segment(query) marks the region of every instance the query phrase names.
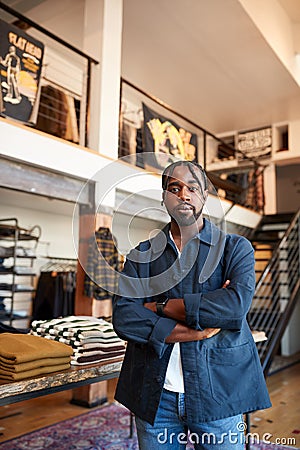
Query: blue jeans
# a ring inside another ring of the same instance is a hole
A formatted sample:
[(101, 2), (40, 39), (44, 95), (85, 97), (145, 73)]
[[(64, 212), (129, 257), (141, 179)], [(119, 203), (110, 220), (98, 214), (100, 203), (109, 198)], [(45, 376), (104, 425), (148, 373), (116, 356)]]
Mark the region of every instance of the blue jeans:
[(153, 427), (147, 422), (136, 417), (136, 423), (139, 446), (140, 450), (184, 450), (189, 443), (188, 448), (193, 448), (196, 450), (244, 450), (244, 427), (243, 416), (239, 415), (214, 421), (203, 423), (198, 423), (187, 421), (186, 415), (184, 394), (171, 392), (164, 389)]

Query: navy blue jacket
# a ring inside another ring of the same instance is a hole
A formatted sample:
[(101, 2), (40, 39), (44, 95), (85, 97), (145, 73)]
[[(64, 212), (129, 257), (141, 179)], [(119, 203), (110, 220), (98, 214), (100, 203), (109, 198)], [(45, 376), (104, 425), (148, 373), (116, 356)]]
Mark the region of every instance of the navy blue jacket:
[[(166, 344), (165, 340), (176, 324), (175, 320), (159, 316), (142, 305), (146, 302), (153, 301), (166, 295), (170, 298), (183, 298), (186, 312), (186, 322), (189, 327), (200, 330), (206, 328), (221, 328), (220, 332), (207, 340), (180, 343), (181, 357), (183, 370), (187, 417), (195, 422), (206, 422), (272, 406), (271, 405), (255, 344), (245, 317), (251, 305), (255, 287), (254, 252), (251, 243), (244, 237), (233, 234), (226, 234), (208, 220), (204, 219), (204, 226), (200, 233), (185, 246), (179, 260), (176, 248), (169, 235), (169, 225), (154, 238), (143, 242), (129, 253), (119, 283), (119, 294), (114, 297), (113, 323), (116, 334), (129, 342), (117, 387), (115, 398), (139, 417), (153, 424), (161, 395), (169, 359), (174, 344)], [(226, 280), (231, 280), (228, 288), (221, 288)]]

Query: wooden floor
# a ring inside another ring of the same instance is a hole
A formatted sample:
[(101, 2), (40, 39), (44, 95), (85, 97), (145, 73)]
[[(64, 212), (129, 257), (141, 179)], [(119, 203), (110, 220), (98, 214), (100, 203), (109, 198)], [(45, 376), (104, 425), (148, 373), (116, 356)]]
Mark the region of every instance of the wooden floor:
[[(268, 387), (273, 405), (270, 409), (264, 411), (260, 411), (251, 415), (251, 433), (258, 433), (261, 440), (264, 437), (272, 442), (276, 442), (276, 439), (280, 439), (279, 443), (295, 447), (300, 447), (300, 362), (275, 374), (270, 376), (267, 380)], [(4, 441), (23, 434), (78, 415), (90, 411), (83, 407), (74, 405), (70, 403), (72, 391), (64, 391), (64, 392), (6, 406), (0, 407), (0, 442)], [(108, 400), (112, 402), (116, 380), (109, 380)]]

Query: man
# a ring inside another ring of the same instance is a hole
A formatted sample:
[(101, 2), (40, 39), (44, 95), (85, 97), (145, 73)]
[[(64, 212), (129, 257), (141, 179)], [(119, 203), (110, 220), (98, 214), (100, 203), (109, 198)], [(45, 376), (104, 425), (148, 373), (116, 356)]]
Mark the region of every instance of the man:
[(123, 273), (120, 277), (119, 292), (114, 301), (113, 321), (114, 327), (119, 336), (129, 341), (116, 392), (116, 399), (135, 414), (140, 450), (171, 449), (184, 449), (186, 441), (193, 443), (195, 449), (240, 450), (244, 448), (244, 432), (243, 413), (271, 406), (254, 341), (246, 319), (255, 288), (254, 253), (250, 242), (242, 236), (226, 234), (204, 217), (202, 211), (208, 195), (207, 176), (200, 165), (185, 161), (179, 161), (168, 166), (162, 175), (163, 201), (172, 221), (156, 237), (142, 243), (128, 255)]
[(14, 103), (19, 103), (22, 99), (19, 91), (18, 82), (18, 78), (21, 68), (20, 58), (17, 55), (15, 46), (10, 46), (9, 51), (6, 56), (4, 60), (0, 57), (0, 63), (7, 67), (7, 85), (8, 89), (6, 94), (3, 101)]

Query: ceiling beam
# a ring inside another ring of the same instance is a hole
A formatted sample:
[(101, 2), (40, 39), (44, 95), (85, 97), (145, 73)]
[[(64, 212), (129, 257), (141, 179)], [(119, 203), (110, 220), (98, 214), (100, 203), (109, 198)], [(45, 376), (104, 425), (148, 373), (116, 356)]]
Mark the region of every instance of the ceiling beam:
[(86, 189), (82, 190), (86, 182), (85, 180), (75, 178), (58, 172), (54, 172), (37, 167), (1, 157), (0, 162), (0, 187), (10, 189), (54, 199), (75, 203), (79, 202), (80, 204), (89, 206), (94, 204), (93, 189)]

